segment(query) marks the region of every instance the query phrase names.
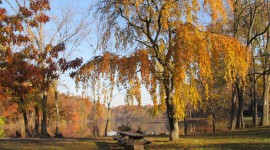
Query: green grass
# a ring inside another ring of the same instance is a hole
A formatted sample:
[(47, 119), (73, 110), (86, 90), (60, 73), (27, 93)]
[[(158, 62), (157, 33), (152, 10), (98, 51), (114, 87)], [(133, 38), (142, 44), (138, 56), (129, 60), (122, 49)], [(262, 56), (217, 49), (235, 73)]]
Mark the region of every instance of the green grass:
[(93, 139), (89, 138), (85, 139), (34, 139), (30, 139), (26, 138), (28, 139), (0, 139), (0, 149), (17, 150), (46, 150), (44, 149), (52, 150), (50, 149), (57, 150), (87, 150), (108, 149), (108, 142), (112, 142), (112, 140), (103, 138), (101, 139), (97, 138)]
[[(210, 133), (198, 135), (180, 136), (180, 139), (176, 142), (170, 142), (168, 136), (158, 136), (146, 137), (146, 139), (150, 140), (155, 142), (145, 147), (149, 150), (152, 149), (190, 149), (225, 149), (223, 150), (232, 149), (244, 149), (248, 150), (261, 149), (270, 149), (270, 127), (266, 128), (262, 128), (245, 130), (230, 132)], [(0, 149), (16, 150), (17, 149), (24, 150), (28, 150), (32, 149), (39, 150), (51, 149), (58, 150), (87, 150), (93, 150), (97, 149), (106, 150), (108, 149), (108, 143), (113, 143), (115, 142), (111, 137), (107, 138), (102, 137), (98, 138), (76, 139), (0, 139)]]
[(155, 143), (151, 145), (147, 146), (147, 149), (225, 149), (223, 150), (232, 149), (245, 149), (249, 150), (258, 149), (266, 149), (266, 150), (270, 149), (270, 128), (268, 127), (269, 128), (252, 129), (248, 130), (236, 131), (232, 132), (212, 133), (204, 134), (200, 135), (180, 136), (180, 139), (176, 142), (170, 142), (168, 141), (168, 137), (150, 137), (147, 139), (153, 140)]

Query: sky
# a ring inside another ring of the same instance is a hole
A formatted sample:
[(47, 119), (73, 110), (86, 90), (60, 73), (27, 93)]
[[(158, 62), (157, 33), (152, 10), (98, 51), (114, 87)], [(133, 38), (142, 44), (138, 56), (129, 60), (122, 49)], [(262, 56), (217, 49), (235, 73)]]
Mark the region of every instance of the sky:
[[(71, 59), (78, 57), (83, 57), (84, 63), (86, 62), (100, 53), (96, 53), (96, 47), (98, 40), (97, 30), (96, 25), (97, 27), (98, 22), (93, 16), (88, 10), (98, 1), (96, 0), (50, 0), (51, 7), (51, 11), (48, 13), (51, 18), (50, 24), (46, 24), (46, 35), (47, 33), (50, 37), (56, 29), (54, 24), (59, 22), (62, 16), (64, 11), (69, 14), (68, 20), (70, 25), (65, 28), (66, 32), (72, 32), (75, 26), (79, 23), (81, 18), (88, 16), (84, 20), (87, 26), (80, 35), (85, 38), (77, 38), (77, 42), (75, 37), (73, 41), (69, 42), (71, 43), (66, 43), (68, 53), (62, 54)], [(61, 74), (58, 87), (58, 90), (63, 93), (69, 93), (75, 95), (82, 96), (82, 89), (80, 86), (77, 90), (74, 80), (69, 77), (69, 72), (65, 72), (67, 73)], [(125, 105), (124, 99), (125, 91), (121, 91), (115, 90), (113, 94), (113, 98), (111, 106)], [(153, 104), (150, 96), (143, 85), (141, 90), (142, 94), (142, 105), (146, 105)], [(205, 25), (210, 22), (209, 17), (205, 17), (197, 22)], [(84, 92), (86, 96), (90, 96), (92, 92), (88, 90)], [(14, 0), (8, 1), (14, 4)], [(203, 14), (199, 14), (201, 19)], [(74, 46), (73, 42), (74, 40), (76, 44)], [(21, 2), (24, 0), (18, 0)], [(134, 104), (137, 105), (136, 101)]]
[[(84, 61), (84, 63), (86, 62), (95, 56), (99, 54), (95, 52), (96, 48), (98, 35), (97, 36), (96, 26), (98, 22), (94, 19), (93, 18), (92, 14), (90, 14), (88, 20), (89, 18), (88, 22), (90, 30), (89, 34), (86, 39), (84, 39), (72, 54), (70, 58), (73, 59), (76, 57), (82, 57)], [(80, 14), (80, 15), (76, 17), (82, 17), (80, 16), (86, 13), (90, 6), (95, 4), (95, 0), (90, 1), (88, 0), (52, 0), (51, 3), (51, 8), (53, 11), (51, 12), (53, 16), (58, 16), (59, 12), (64, 8), (68, 8), (71, 7), (73, 8), (75, 13)], [(61, 75), (60, 78), (59, 83), (58, 90), (63, 93), (69, 93), (73, 95), (77, 95), (82, 96), (83, 91), (85, 91), (85, 95), (91, 97), (91, 93), (90, 88), (86, 90), (79, 87), (77, 90), (74, 80), (69, 77), (69, 72), (66, 73)], [(121, 90), (123, 91), (114, 90), (112, 103), (111, 104), (112, 107), (115, 107), (119, 105), (125, 105), (124, 99), (125, 95), (125, 91)], [(153, 103), (150, 96), (146, 90), (144, 86), (143, 86), (141, 92), (142, 90), (142, 105), (148, 105)], [(138, 104), (134, 101), (134, 105)], [(69, 48), (68, 46), (67, 49)]]

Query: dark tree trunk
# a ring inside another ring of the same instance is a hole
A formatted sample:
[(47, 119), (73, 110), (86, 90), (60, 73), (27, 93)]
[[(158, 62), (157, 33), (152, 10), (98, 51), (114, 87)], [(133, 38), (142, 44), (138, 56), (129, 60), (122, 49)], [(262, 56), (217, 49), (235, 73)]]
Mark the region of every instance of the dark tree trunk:
[(238, 108), (237, 117), (236, 128), (239, 129), (244, 129), (245, 127), (243, 115), (244, 99), (244, 87), (239, 83), (238, 85), (237, 83), (237, 87), (238, 103)]
[(43, 112), (42, 121), (42, 127), (41, 125), (42, 129), (42, 133), (41, 131), (42, 137), (48, 137), (47, 126), (47, 92), (46, 90), (43, 94), (42, 105), (42, 114)]
[(236, 115), (237, 101), (237, 92), (235, 87), (233, 84), (232, 89), (232, 94), (231, 109), (231, 121), (230, 130), (235, 130), (236, 126)]
[(188, 132), (188, 125), (186, 117), (184, 117), (184, 135), (188, 135), (187, 130)]
[(27, 113), (25, 109), (23, 111), (23, 116), (24, 120), (25, 128), (26, 137), (32, 137), (32, 134), (28, 124)]
[[(31, 131), (28, 124), (28, 121), (26, 107), (25, 109), (23, 105), (22, 112), (24, 121), (25, 129), (25, 136), (27, 137), (31, 137), (32, 135)], [(20, 100), (21, 104), (24, 104), (24, 100), (21, 96)]]
[(170, 76), (168, 72), (164, 72), (163, 74), (163, 78), (162, 83), (163, 81), (166, 96), (166, 100), (167, 114), (169, 123), (170, 131), (170, 141), (177, 141), (179, 138), (179, 130), (178, 119), (176, 118), (175, 111), (175, 107), (172, 101), (172, 96), (171, 96), (173, 89), (173, 78), (171, 77)]
[(110, 107), (110, 101), (107, 106), (108, 107), (107, 110), (107, 117), (105, 129), (105, 137), (107, 137), (108, 127), (109, 121)]
[(39, 119), (40, 121), (39, 116), (39, 108), (37, 99), (37, 95), (35, 93), (35, 102), (36, 102), (34, 110), (35, 112), (35, 130), (34, 128), (35, 134), (37, 134), (39, 133)]
[(216, 131), (216, 115), (213, 111), (212, 116), (212, 130), (214, 134)]
[(254, 83), (253, 88), (253, 123), (254, 127), (257, 127), (258, 125), (258, 101), (256, 97), (257, 95), (257, 87), (256, 78), (254, 82), (253, 85)]

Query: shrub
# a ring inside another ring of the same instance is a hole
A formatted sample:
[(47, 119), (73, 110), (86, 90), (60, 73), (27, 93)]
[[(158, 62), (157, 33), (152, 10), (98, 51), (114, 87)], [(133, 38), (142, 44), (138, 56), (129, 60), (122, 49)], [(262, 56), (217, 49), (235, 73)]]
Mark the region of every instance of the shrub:
[(0, 117), (0, 137), (4, 137), (5, 136), (4, 133), (3, 125), (5, 124), (4, 119), (4, 117)]

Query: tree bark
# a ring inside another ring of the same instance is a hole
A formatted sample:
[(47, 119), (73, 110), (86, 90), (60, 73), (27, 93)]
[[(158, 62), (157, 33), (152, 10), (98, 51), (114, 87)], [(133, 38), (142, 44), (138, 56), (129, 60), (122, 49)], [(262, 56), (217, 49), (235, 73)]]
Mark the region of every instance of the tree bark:
[(212, 130), (214, 134), (216, 131), (216, 115), (213, 111), (212, 116)]
[(37, 98), (36, 92), (35, 94), (35, 102), (36, 102), (34, 110), (35, 112), (35, 131), (34, 129), (36, 135), (37, 134), (39, 133), (39, 108)]
[[(263, 83), (264, 87), (263, 92), (263, 102), (262, 111), (261, 122), (261, 126), (268, 126), (269, 124), (269, 89), (270, 75), (268, 74), (264, 74), (263, 77)], [(270, 36), (270, 29), (268, 29), (267, 32), (267, 41), (265, 49), (266, 47), (266, 52), (269, 53)], [(269, 60), (269, 56), (267, 55), (265, 59), (265, 64), (264, 71), (268, 70), (270, 67)], [(268, 16), (268, 22), (270, 19), (270, 13)]]
[(230, 130), (235, 130), (236, 126), (236, 115), (237, 101), (237, 92), (235, 87), (233, 84), (232, 89), (232, 94), (231, 109), (231, 121)]
[[(25, 131), (26, 137), (31, 137), (32, 136), (31, 131), (28, 124), (28, 121), (26, 108), (24, 108), (24, 105), (22, 109), (22, 110), (24, 122), (25, 127)], [(22, 97), (20, 98), (21, 104), (24, 104), (24, 99)]]
[(238, 81), (237, 87), (238, 103), (237, 119), (236, 126), (237, 129), (244, 129), (245, 127), (243, 114), (244, 98), (244, 88), (242, 84), (241, 86), (239, 82)]
[(55, 135), (59, 135), (59, 111), (58, 96), (58, 92), (56, 88), (55, 90), (55, 98), (56, 112), (56, 128)]
[(107, 106), (108, 107), (107, 110), (107, 117), (105, 129), (105, 137), (107, 137), (108, 127), (109, 121), (110, 107), (110, 101)]
[(176, 117), (175, 116), (174, 108), (172, 107), (175, 107), (171, 104), (172, 99), (170, 95), (170, 91), (168, 90), (166, 90), (166, 98), (167, 112), (168, 118), (170, 129), (170, 141), (177, 141), (179, 138), (179, 130), (178, 121)]
[(184, 135), (188, 135), (187, 130), (188, 132), (188, 125), (186, 117), (184, 117)]
[(42, 121), (42, 133), (41, 131), (42, 137), (48, 137), (47, 128), (47, 91), (46, 91), (44, 92), (43, 92), (42, 107), (42, 114), (43, 112)]
[(258, 125), (258, 101), (256, 95), (257, 97), (257, 87), (256, 78), (254, 78), (255, 80), (253, 82), (253, 123), (254, 127), (257, 127)]
[(269, 114), (269, 75), (267, 74), (268, 75), (263, 75), (263, 84), (264, 88), (263, 93), (263, 104), (262, 109), (261, 124), (260, 122), (261, 126), (266, 126), (270, 123), (268, 122)]

